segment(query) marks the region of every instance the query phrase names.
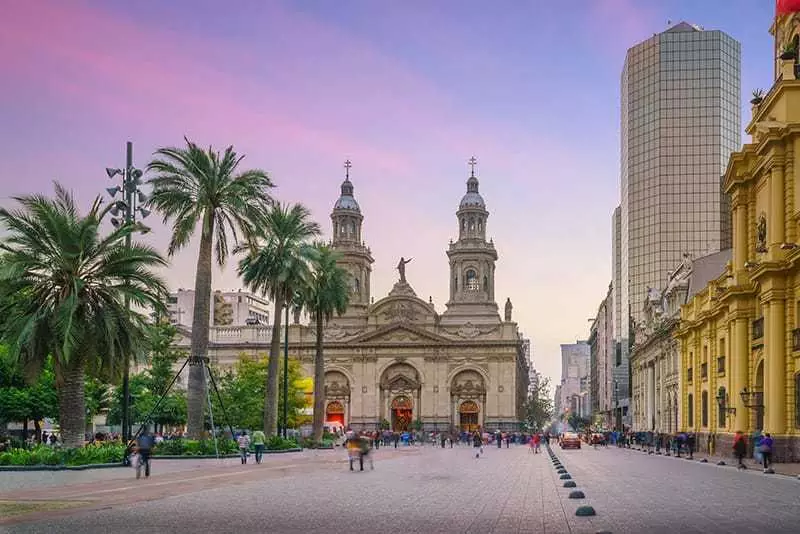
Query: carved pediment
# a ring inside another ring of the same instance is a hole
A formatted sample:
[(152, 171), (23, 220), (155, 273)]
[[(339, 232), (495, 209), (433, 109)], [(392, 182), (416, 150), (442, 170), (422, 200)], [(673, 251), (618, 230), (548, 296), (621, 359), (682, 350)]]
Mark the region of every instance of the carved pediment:
[(394, 293), (375, 304), (370, 311), (370, 315), (376, 318), (379, 323), (417, 323), (432, 319), (435, 314), (432, 305), (423, 301), (414, 295), (403, 295)]
[(392, 324), (378, 329), (372, 332), (366, 333), (357, 338), (353, 339), (353, 343), (407, 343), (411, 344), (424, 343), (446, 343), (450, 340), (439, 335), (420, 328), (411, 327), (407, 325)]
[(498, 326), (494, 326), (487, 328), (481, 328), (468, 322), (459, 327), (458, 329), (450, 329), (446, 331), (449, 335), (456, 336), (463, 339), (473, 339), (493, 333), (498, 329)]

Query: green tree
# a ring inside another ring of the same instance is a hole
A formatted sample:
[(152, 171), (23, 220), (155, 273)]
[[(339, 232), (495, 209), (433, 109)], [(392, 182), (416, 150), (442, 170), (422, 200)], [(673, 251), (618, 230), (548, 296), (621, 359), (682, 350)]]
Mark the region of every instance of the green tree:
[(127, 308), (126, 299), (137, 309), (161, 308), (167, 291), (165, 285), (152, 269), (166, 266), (165, 260), (152, 248), (136, 243), (126, 247), (125, 238), (138, 228), (134, 225), (124, 224), (105, 235), (101, 234), (102, 221), (113, 205), (103, 208), (101, 197), (96, 198), (86, 216), (80, 214), (72, 194), (56, 183), (54, 199), (35, 195), (14, 198), (21, 206), (13, 210), (0, 208), (0, 221), (8, 231), (0, 245), (0, 316), (6, 317), (1, 334), (11, 353), (35, 377), (52, 355), (59, 402), (59, 422), (64, 446), (71, 447), (83, 446), (86, 419), (84, 381), (86, 375), (107, 377), (119, 373), (125, 354), (136, 356), (141, 353), (146, 316)]
[[(151, 423), (161, 432), (165, 426), (178, 426), (186, 423), (187, 413), (185, 392), (173, 386), (152, 416), (151, 421), (144, 421), (155, 407), (160, 397), (166, 392), (174, 377), (176, 364), (186, 357), (185, 353), (173, 348), (174, 339), (177, 335), (177, 328), (166, 323), (157, 323), (148, 326), (147, 333), (149, 352), (147, 358), (148, 368), (133, 377), (130, 382), (132, 422), (140, 424)], [(122, 389), (117, 387), (108, 419), (109, 424), (121, 424)]]
[[(265, 394), (266, 378), (268, 371), (268, 358), (264, 356), (254, 359), (242, 354), (233, 368), (221, 373), (219, 381), (220, 394), (231, 426), (238, 429), (253, 429), (262, 427), (264, 418), (264, 406), (263, 399)], [(304, 377), (300, 362), (293, 358), (289, 358), (289, 388), (288, 427), (296, 428), (301, 423), (303, 410), (307, 406), (302, 385)], [(221, 428), (224, 424), (223, 411), (216, 396), (212, 394), (212, 406), (214, 410), (215, 424)], [(283, 409), (284, 398), (279, 400), (279, 409)], [(282, 381), (283, 370), (281, 365), (279, 377)]]
[(316, 347), (314, 365), (314, 397), (313, 420), (313, 438), (318, 441), (322, 439), (324, 423), (325, 407), (325, 391), (324, 384), (325, 370), (323, 350), (323, 330), (326, 323), (336, 314), (341, 315), (346, 311), (349, 301), (350, 294), (349, 273), (337, 264), (337, 260), (341, 257), (332, 248), (321, 243), (317, 243), (311, 263), (312, 271), (309, 283), (301, 298), (305, 306), (311, 313), (315, 320), (316, 326)]
[(220, 267), (225, 266), (229, 253), (229, 240), (235, 247), (240, 236), (249, 240), (263, 219), (264, 210), (271, 201), (270, 192), (273, 184), (265, 171), (257, 169), (238, 170), (242, 159), (230, 145), (222, 154), (210, 148), (205, 150), (186, 139), (187, 148), (162, 148), (156, 151), (156, 157), (147, 167), (157, 175), (149, 181), (154, 188), (149, 203), (162, 214), (165, 222), (172, 221), (172, 234), (168, 249), (170, 256), (187, 246), (199, 226), (200, 239), (196, 273), (188, 387), (188, 419), (187, 432), (192, 437), (198, 438), (203, 429), (206, 385), (204, 366), (207, 357), (212, 284), (212, 255)]
[(540, 376), (538, 383), (529, 394), (525, 404), (525, 418), (526, 422), (532, 430), (537, 432), (542, 430), (551, 420), (553, 416), (553, 406), (550, 391), (550, 383), (549, 378)]
[(41, 432), (40, 421), (46, 418), (57, 418), (59, 411), (52, 361), (48, 360), (41, 372), (31, 380), (27, 380), (18, 361), (11, 358), (6, 346), (0, 346), (0, 425), (4, 426), (10, 422), (22, 422), (24, 435), (28, 434), (28, 422), (33, 419), (37, 440), (41, 439)]
[(297, 293), (303, 293), (308, 287), (310, 275), (309, 264), (315, 251), (309, 241), (320, 233), (319, 225), (312, 221), (309, 210), (301, 204), (288, 205), (274, 204), (266, 215), (261, 234), (256, 242), (246, 249), (247, 255), (239, 261), (238, 271), (245, 284), (254, 291), (269, 295), (274, 303), (273, 328), (264, 402), (264, 432), (269, 436), (277, 434), (277, 418), (279, 411), (279, 391), (278, 384), (282, 310), (295, 300)]

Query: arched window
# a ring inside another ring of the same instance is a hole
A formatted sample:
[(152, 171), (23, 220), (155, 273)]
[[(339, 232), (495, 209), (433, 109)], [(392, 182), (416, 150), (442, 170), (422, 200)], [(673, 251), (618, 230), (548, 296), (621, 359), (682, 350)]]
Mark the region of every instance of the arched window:
[(488, 278), (489, 277), (485, 276), (483, 278), (483, 285), (484, 289), (488, 288)]
[(355, 222), (351, 222), (351, 235), (354, 236), (356, 235), (356, 227)]
[(457, 274), (453, 277), (454, 291), (458, 291), (458, 278)]
[(694, 413), (693, 394), (688, 394), (688, 404), (687, 423), (688, 427), (694, 427)]
[(478, 218), (477, 225), (478, 232), (479, 231), (481, 231), (483, 227), (483, 222), (482, 218)]
[(466, 218), (462, 218), (461, 221), (461, 229), (462, 231), (466, 231), (466, 225), (467, 223)]
[(467, 270), (465, 278), (465, 286), (468, 291), (475, 291), (479, 290), (479, 284), (477, 275), (474, 270), (470, 269), (471, 270)]
[(701, 427), (708, 427), (708, 391), (703, 391), (701, 395)]
[(720, 387), (717, 396), (722, 401), (718, 401), (719, 410), (718, 411), (718, 427), (722, 428), (727, 426), (726, 417), (727, 399), (726, 390), (724, 387)]
[(353, 277), (353, 292), (357, 294), (360, 293), (360, 282), (359, 278), (355, 277)]
[(475, 220), (474, 218), (470, 218), (469, 221), (469, 231), (474, 231), (475, 229)]

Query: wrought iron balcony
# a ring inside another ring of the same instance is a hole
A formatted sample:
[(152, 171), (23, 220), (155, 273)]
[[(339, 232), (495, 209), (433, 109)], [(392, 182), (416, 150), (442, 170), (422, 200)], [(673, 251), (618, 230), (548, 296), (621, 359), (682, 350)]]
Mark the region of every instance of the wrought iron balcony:
[(762, 339), (764, 334), (764, 318), (762, 317), (753, 321), (752, 326), (753, 331), (752, 332), (752, 340)]

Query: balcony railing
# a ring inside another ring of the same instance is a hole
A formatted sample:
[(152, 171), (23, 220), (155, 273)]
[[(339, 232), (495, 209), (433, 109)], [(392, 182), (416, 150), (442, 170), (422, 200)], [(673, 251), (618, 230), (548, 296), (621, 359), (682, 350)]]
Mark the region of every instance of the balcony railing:
[(764, 321), (763, 317), (753, 320), (752, 327), (753, 331), (752, 332), (752, 339), (757, 340), (763, 338), (764, 332)]
[(704, 380), (708, 378), (708, 364), (706, 363), (702, 363), (701, 366), (701, 379), (705, 379)]
[(800, 351), (800, 328), (795, 328), (797, 329), (792, 330), (792, 350), (795, 351)]

